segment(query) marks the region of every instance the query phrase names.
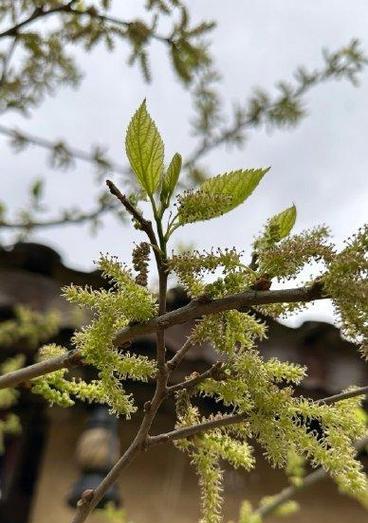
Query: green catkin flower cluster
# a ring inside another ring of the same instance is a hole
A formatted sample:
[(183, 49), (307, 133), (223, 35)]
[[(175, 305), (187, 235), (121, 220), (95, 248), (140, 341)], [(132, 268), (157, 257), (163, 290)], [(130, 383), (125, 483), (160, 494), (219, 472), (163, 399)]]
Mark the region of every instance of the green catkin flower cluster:
[(330, 261), (334, 255), (333, 247), (328, 243), (329, 235), (329, 230), (325, 227), (317, 227), (308, 231), (290, 237), (257, 252), (257, 259), (259, 270), (261, 274), (267, 274), (272, 278), (276, 278), (279, 280), (288, 280), (296, 277), (307, 263), (314, 261)]
[(266, 336), (266, 327), (260, 320), (256, 319), (253, 315), (233, 310), (221, 313), (209, 315), (197, 323), (191, 334), (191, 338), (194, 343), (200, 344), (205, 342), (209, 342), (220, 352), (230, 354), (235, 351), (238, 345), (250, 348), (254, 345), (254, 339), (264, 339)]
[(262, 523), (261, 517), (257, 514), (254, 513), (251, 503), (249, 501), (245, 500), (246, 501), (243, 501), (240, 508), (239, 517), (238, 523)]
[[(201, 491), (201, 516), (200, 523), (221, 523), (222, 519), (221, 512), (223, 500), (222, 495), (223, 472), (219, 464), (221, 456), (224, 456), (222, 440), (217, 437), (218, 431), (212, 431), (209, 433), (196, 436), (191, 443), (186, 440), (179, 441), (175, 443), (177, 447), (186, 452), (190, 456), (191, 464), (195, 467), (199, 480), (199, 484)], [(177, 409), (180, 413), (177, 427), (191, 425), (199, 422), (200, 418), (198, 410), (190, 405), (189, 399), (185, 393), (178, 394)], [(209, 441), (210, 437), (214, 438), (214, 442)]]
[[(21, 368), (24, 364), (25, 360), (25, 355), (19, 354), (15, 356), (7, 359), (0, 364), (0, 375), (4, 375), (10, 372), (16, 371)], [(16, 403), (19, 396), (19, 392), (13, 388), (6, 388), (0, 390), (0, 409), (8, 409)]]
[(199, 485), (202, 493), (201, 510), (201, 518), (198, 523), (221, 523), (222, 519), (221, 513), (222, 501), (222, 494), (223, 472), (219, 464), (219, 460), (216, 453), (200, 446), (192, 453), (191, 462), (196, 468), (199, 479)]
[(113, 341), (118, 331), (132, 322), (149, 320), (156, 312), (155, 298), (148, 290), (135, 282), (130, 272), (113, 257), (101, 256), (98, 265), (104, 276), (109, 279), (113, 286), (112, 290), (95, 290), (73, 286), (64, 289), (64, 294), (69, 301), (94, 310), (94, 318), (90, 324), (74, 335), (73, 344), (79, 349), (84, 362), (95, 367), (98, 373), (98, 379), (90, 383), (64, 379), (64, 371), (54, 372), (35, 381), (34, 391), (42, 395), (52, 403), (64, 406), (72, 405), (75, 398), (84, 401), (91, 401), (108, 404), (114, 414), (129, 417), (136, 411), (132, 396), (125, 393), (121, 381), (128, 379), (146, 381), (156, 373), (156, 363), (144, 356), (132, 355), (128, 352), (121, 352), (115, 348)]
[(329, 233), (327, 227), (317, 227), (313, 229), (285, 239), (280, 242), (265, 249), (261, 249), (257, 254), (258, 256), (257, 260), (260, 273), (269, 275), (270, 278), (275, 278), (279, 281), (294, 279), (299, 274), (306, 264), (312, 261), (319, 262), (319, 261), (330, 262), (334, 256), (334, 250), (332, 245), (328, 242), (329, 238)]
[[(367, 347), (368, 337), (368, 225), (359, 229), (358, 233), (346, 242), (346, 248), (336, 255), (330, 262), (328, 266), (328, 271), (323, 281), (325, 290), (332, 298), (334, 304), (340, 317), (344, 334), (355, 342)], [(366, 358), (368, 354), (362, 349), (364, 355)]]
[(41, 343), (46, 341), (56, 335), (58, 331), (60, 323), (60, 318), (58, 313), (54, 311), (43, 313), (37, 312), (23, 306), (19, 306), (15, 308), (15, 318), (0, 323), (0, 346), (5, 347), (9, 347), (19, 342), (25, 343), (31, 348), (36, 348)]
[[(193, 336), (197, 342), (211, 341), (217, 350), (227, 355), (220, 377), (206, 379), (198, 385), (192, 396), (203, 395), (211, 397), (228, 407), (232, 407), (233, 412), (248, 415), (244, 423), (211, 431), (186, 442), (181, 442), (177, 445), (190, 455), (201, 478), (202, 492), (202, 519), (204, 523), (219, 521), (219, 507), (221, 488), (216, 482), (208, 482), (208, 476), (215, 478), (219, 460), (226, 460), (233, 466), (241, 466), (249, 470), (254, 465), (249, 440), (254, 437), (263, 447), (265, 456), (273, 466), (287, 469), (295, 482), (299, 481), (301, 460), (306, 459), (315, 467), (322, 466), (336, 482), (341, 490), (355, 497), (365, 498), (368, 488), (368, 482), (360, 463), (355, 460), (354, 442), (366, 433), (366, 425), (356, 414), (356, 409), (362, 398), (353, 398), (331, 406), (317, 404), (303, 398), (294, 397), (294, 386), (300, 384), (306, 373), (306, 369), (297, 365), (278, 361), (276, 357), (264, 362), (255, 346), (256, 339), (265, 335), (265, 327), (249, 315), (235, 311), (241, 321), (244, 317), (248, 324), (240, 327), (238, 322), (224, 321), (224, 316), (217, 314), (201, 320), (195, 328)], [(187, 396), (184, 412), (182, 404), (178, 418), (180, 427), (204, 421)], [(322, 434), (318, 436), (309, 429), (312, 420), (320, 425)], [(292, 503), (279, 508), (285, 513), (296, 510), (296, 505)], [(291, 466), (291, 454), (298, 457)], [(197, 450), (201, 449), (198, 459), (193, 459)], [(245, 521), (254, 521), (250, 515)], [(211, 514), (206, 510), (211, 506)]]
[(231, 205), (233, 200), (232, 196), (229, 194), (224, 195), (220, 194), (214, 194), (203, 191), (187, 191), (178, 197), (178, 205), (180, 209), (180, 217), (182, 223), (192, 223), (198, 221), (206, 220), (211, 218), (218, 213), (218, 209), (225, 206)]
[[(241, 253), (238, 253), (235, 248), (230, 249), (219, 249), (209, 252), (203, 251), (202, 253), (198, 251), (185, 252), (179, 255), (173, 255), (169, 261), (169, 267), (177, 276), (180, 283), (185, 289), (189, 296), (196, 297), (202, 294), (207, 294), (213, 297), (221, 297), (228, 293), (233, 293), (248, 289), (254, 283), (256, 276), (254, 272), (244, 264), (241, 258)], [(211, 283), (205, 277), (209, 275), (214, 275), (219, 272), (223, 275)]]
[[(4, 348), (13, 346), (19, 343), (34, 350), (41, 343), (56, 335), (59, 329), (60, 319), (58, 312), (52, 311), (45, 313), (41, 313), (24, 306), (19, 306), (15, 308), (15, 318), (0, 323), (0, 346)], [(16, 414), (11, 413), (5, 415), (0, 422), (0, 454), (4, 453), (4, 444), (5, 436), (19, 433), (21, 429), (20, 420)], [(13, 388), (0, 389), (0, 409), (7, 410), (12, 407), (17, 403), (19, 396), (19, 391)], [(0, 375), (15, 371), (23, 367), (25, 361), (25, 357), (22, 353), (17, 355), (2, 362), (0, 366)]]
[[(103, 391), (97, 382), (94, 381), (88, 384), (82, 380), (68, 380), (64, 377), (68, 373), (67, 369), (61, 369), (36, 379), (32, 380), (32, 391), (42, 396), (52, 405), (57, 405), (63, 407), (73, 406), (76, 399), (89, 402), (103, 402), (104, 398)], [(55, 344), (50, 344), (40, 348), (40, 361), (65, 354), (66, 349)]]
[[(277, 219), (294, 208), (290, 208), (270, 220), (263, 234), (254, 241), (254, 257), (256, 261), (259, 276), (266, 275), (268, 279), (283, 282), (295, 279), (307, 265), (313, 262), (323, 262), (326, 266), (335, 258), (335, 250), (329, 239), (329, 232), (327, 228), (322, 226), (292, 236), (284, 235), (280, 238), (280, 224), (277, 223)], [(305, 302), (296, 302), (294, 303), (278, 303), (255, 306), (254, 309), (266, 316), (274, 318), (286, 318), (291, 314), (303, 311), (309, 304)]]
[[(302, 481), (302, 464), (306, 458), (314, 467), (323, 466), (343, 491), (363, 501), (367, 496), (368, 482), (355, 455), (353, 443), (366, 432), (365, 425), (354, 415), (360, 399), (347, 400), (333, 406), (319, 405), (305, 399), (293, 397), (294, 386), (301, 383), (306, 374), (306, 369), (298, 365), (278, 361), (276, 357), (264, 362), (256, 348), (256, 341), (266, 337), (266, 326), (250, 313), (235, 311), (228, 311), (207, 316), (197, 322), (191, 334), (191, 341), (195, 344), (211, 343), (218, 352), (224, 354), (225, 360), (221, 377), (209, 378), (200, 383), (192, 394), (210, 396), (237, 413), (248, 414), (247, 422), (231, 427), (209, 432), (186, 443), (176, 444), (188, 453), (199, 474), (202, 493), (202, 523), (221, 521), (220, 512), (221, 494), (219, 460), (227, 460), (233, 467), (238, 456), (243, 455), (246, 462), (239, 465), (248, 469), (253, 466), (248, 440), (255, 437), (262, 446), (265, 455), (272, 465), (288, 469), (293, 484)], [(247, 290), (262, 273), (281, 280), (295, 278), (307, 262), (323, 260), (327, 266), (335, 257), (333, 247), (327, 243), (327, 229), (319, 228), (287, 239), (264, 242), (267, 247), (258, 252), (258, 271), (245, 271), (240, 255), (234, 250), (203, 253), (194, 252), (172, 257), (169, 264), (191, 296), (206, 294), (216, 297)], [(183, 404), (178, 411), (179, 427), (194, 424), (204, 420), (186, 398), (186, 415), (182, 414)], [(263, 309), (278, 316), (299, 308), (301, 304), (274, 304)], [(297, 510), (297, 505), (292, 501), (279, 507), (278, 513), (288, 514)], [(211, 284), (205, 280), (207, 273), (214, 274), (221, 268), (223, 275)], [(317, 438), (310, 428), (311, 420), (320, 424), (322, 435)], [(259, 515), (251, 512), (240, 521), (255, 522), (259, 520)], [(290, 464), (294, 455), (294, 467)]]
[(299, 454), (292, 450), (290, 450), (288, 454), (288, 459), (287, 466), (285, 470), (288, 477), (289, 482), (296, 487), (300, 487), (303, 483), (303, 479), (305, 475), (305, 458)]
[[(6, 435), (18, 434), (21, 430), (20, 420), (16, 414), (12, 413), (7, 413), (1, 416), (0, 425), (0, 456), (4, 451), (4, 442)], [(0, 389), (0, 410), (7, 410), (17, 403), (19, 392), (13, 388)], [(24, 355), (18, 354), (16, 356), (9, 358), (0, 364), (0, 376), (20, 369), (24, 364), (25, 359)]]

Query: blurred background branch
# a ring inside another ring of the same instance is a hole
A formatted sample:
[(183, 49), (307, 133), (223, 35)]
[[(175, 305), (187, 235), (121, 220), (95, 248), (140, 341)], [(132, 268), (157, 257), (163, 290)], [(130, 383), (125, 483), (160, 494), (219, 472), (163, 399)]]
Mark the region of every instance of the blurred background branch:
[[(332, 52), (324, 50), (321, 68), (309, 70), (300, 66), (293, 75), (293, 81), (281, 81), (276, 84), (276, 93), (271, 93), (262, 88), (255, 88), (244, 102), (238, 102), (228, 111), (219, 93), (221, 78), (213, 59), (207, 39), (215, 25), (213, 21), (201, 20), (195, 24), (191, 23), (189, 9), (185, 2), (175, 0), (146, 2), (147, 17), (128, 20), (115, 16), (111, 1), (87, 2), (73, 0), (66, 2), (55, 0), (40, 3), (36, 0), (5, 0), (0, 7), (0, 41), (4, 44), (0, 51), (0, 58), (2, 65), (0, 80), (0, 133), (9, 139), (9, 144), (15, 152), (23, 151), (28, 145), (46, 149), (49, 166), (56, 169), (74, 169), (79, 161), (92, 165), (95, 172), (97, 186), (105, 174), (122, 176), (129, 193), (136, 193), (137, 189), (129, 181), (129, 169), (110, 158), (105, 145), (96, 145), (87, 150), (62, 138), (53, 139), (48, 136), (39, 136), (4, 123), (4, 115), (15, 112), (27, 117), (50, 95), (55, 95), (62, 86), (78, 87), (82, 78), (78, 54), (73, 54), (72, 49), (89, 51), (102, 44), (112, 53), (120, 41), (127, 44), (130, 50), (128, 67), (137, 63), (146, 82), (152, 81), (150, 66), (150, 45), (153, 40), (163, 43), (167, 48), (170, 61), (177, 78), (191, 96), (194, 112), (191, 123), (195, 144), (185, 163), (188, 184), (198, 183), (208, 175), (207, 170), (199, 163), (205, 156), (224, 145), (244, 147), (252, 130), (293, 128), (307, 116), (307, 93), (329, 80), (344, 80), (356, 85), (368, 58), (355, 38), (346, 46)], [(48, 175), (39, 177), (29, 184), (29, 197), (26, 206), (16, 211), (7, 209), (4, 202), (0, 202), (0, 228), (21, 230), (23, 236), (38, 228), (91, 222), (94, 228), (101, 224), (102, 217), (111, 211), (116, 212), (116, 205), (103, 194), (97, 194), (97, 201), (88, 210), (77, 207), (48, 211), (41, 201)], [(158, 29), (162, 17), (169, 28), (164, 36)]]

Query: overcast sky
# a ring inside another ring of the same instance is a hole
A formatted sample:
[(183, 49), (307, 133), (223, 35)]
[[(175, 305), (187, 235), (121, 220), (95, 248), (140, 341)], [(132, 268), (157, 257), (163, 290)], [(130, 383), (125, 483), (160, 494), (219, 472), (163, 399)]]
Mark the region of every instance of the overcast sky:
[[(368, 143), (368, 67), (361, 77), (361, 84), (358, 90), (346, 82), (330, 82), (313, 90), (307, 97), (308, 116), (295, 131), (252, 132), (245, 149), (228, 151), (222, 147), (206, 157), (204, 163), (213, 174), (236, 168), (271, 166), (271, 170), (247, 204), (226, 216), (203, 225), (189, 226), (177, 235), (177, 240), (206, 248), (213, 246), (235, 246), (247, 251), (254, 236), (268, 217), (295, 202), (298, 210), (297, 231), (322, 223), (329, 224), (338, 244), (367, 220), (368, 210)], [(212, 35), (213, 53), (222, 76), (221, 92), (224, 101), (229, 108), (234, 101), (245, 101), (256, 85), (272, 90), (276, 80), (291, 79), (292, 72), (300, 65), (312, 68), (321, 65), (321, 48), (327, 47), (333, 50), (345, 45), (354, 37), (359, 38), (367, 52), (368, 4), (364, 0), (350, 2), (335, 0), (296, 2), (292, 0), (226, 0), (187, 1), (195, 19), (214, 19), (218, 25)], [(144, 83), (138, 70), (125, 67), (127, 49), (119, 44), (113, 56), (100, 49), (87, 56), (78, 52), (85, 77), (79, 90), (61, 89), (55, 98), (50, 98), (26, 120), (11, 114), (1, 118), (3, 124), (18, 126), (32, 133), (52, 140), (63, 137), (76, 146), (88, 149), (91, 143), (106, 144), (112, 157), (121, 164), (125, 162), (122, 144), (124, 132), (132, 114), (145, 96), (165, 142), (168, 157), (178, 150), (185, 158), (195, 143), (190, 135), (188, 122), (192, 115), (189, 96), (175, 79), (162, 44), (154, 43), (151, 54), (153, 82), (150, 86)], [(137, 233), (111, 219), (105, 219), (105, 226), (97, 236), (90, 236), (86, 226), (58, 228), (38, 231), (32, 239), (51, 245), (61, 253), (66, 263), (88, 271), (100, 251), (107, 251), (128, 260), (132, 241), (139, 239)], [(15, 157), (7, 147), (5, 138), (0, 137), (2, 198), (11, 208), (24, 204), (27, 187), (33, 178), (48, 172), (44, 153), (35, 147)], [(51, 209), (63, 200), (65, 208), (77, 202), (91, 207), (96, 188), (92, 183), (91, 170), (87, 164), (80, 163), (70, 172), (51, 172), (48, 178), (47, 203)], [(115, 14), (126, 19), (136, 16), (140, 11), (137, 0), (115, 2)], [(304, 314), (303, 318), (331, 318), (329, 307), (319, 304), (315, 310)]]

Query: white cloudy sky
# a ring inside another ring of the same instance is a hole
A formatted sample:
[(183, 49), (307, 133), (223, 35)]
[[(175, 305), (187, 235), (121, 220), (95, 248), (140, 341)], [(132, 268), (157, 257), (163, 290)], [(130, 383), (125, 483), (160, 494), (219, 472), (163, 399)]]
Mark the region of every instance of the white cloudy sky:
[[(368, 67), (357, 90), (346, 82), (330, 82), (311, 92), (307, 98), (309, 116), (296, 130), (272, 133), (254, 131), (243, 151), (220, 149), (205, 157), (205, 163), (213, 174), (234, 168), (272, 165), (271, 171), (248, 203), (227, 216), (204, 225), (192, 225), (178, 234), (178, 241), (194, 243), (205, 248), (213, 246), (234, 246), (247, 250), (254, 235), (270, 215), (295, 202), (298, 209), (297, 231), (321, 223), (328, 223), (338, 244), (367, 219), (368, 173), (367, 139), (368, 135)], [(336, 49), (348, 43), (353, 36), (359, 38), (367, 52), (368, 4), (363, 0), (333, 0), (298, 2), (291, 0), (226, 0), (192, 0), (187, 2), (195, 19), (215, 19), (218, 25), (212, 36), (214, 57), (223, 77), (221, 90), (224, 101), (230, 107), (233, 102), (245, 100), (256, 85), (271, 89), (277, 79), (289, 79), (297, 66), (318, 67), (321, 63), (321, 48)], [(178, 150), (185, 157), (192, 149), (194, 142), (189, 133), (188, 121), (192, 115), (189, 97), (175, 80), (162, 45), (155, 43), (152, 48), (152, 70), (154, 81), (150, 86), (144, 83), (139, 72), (125, 66), (127, 49), (120, 45), (110, 57), (101, 48), (89, 55), (79, 54), (85, 75), (81, 88), (77, 92), (69, 89), (60, 90), (57, 96), (49, 99), (27, 120), (11, 115), (3, 116), (1, 122), (8, 125), (22, 126), (24, 130), (51, 139), (66, 137), (69, 142), (86, 150), (92, 142), (108, 145), (110, 155), (117, 161), (124, 163), (122, 140), (129, 118), (143, 98), (147, 97), (150, 110), (156, 120), (167, 145), (167, 156)], [(105, 226), (97, 236), (90, 236), (86, 226), (49, 229), (35, 233), (33, 239), (56, 247), (69, 265), (88, 270), (100, 251), (108, 251), (128, 260), (131, 244), (137, 237), (137, 233), (111, 219), (105, 219)], [(48, 171), (44, 153), (34, 148), (15, 157), (0, 136), (1, 158), (0, 174), (2, 183), (1, 199), (14, 208), (24, 203), (27, 187), (32, 179)], [(92, 204), (95, 190), (89, 166), (80, 162), (72, 172), (50, 172), (47, 193), (47, 203), (52, 208), (62, 201), (66, 207), (78, 202), (87, 206)], [(128, 18), (138, 15), (142, 1), (114, 2), (117, 16)], [(327, 305), (320, 305), (303, 317), (331, 318)]]

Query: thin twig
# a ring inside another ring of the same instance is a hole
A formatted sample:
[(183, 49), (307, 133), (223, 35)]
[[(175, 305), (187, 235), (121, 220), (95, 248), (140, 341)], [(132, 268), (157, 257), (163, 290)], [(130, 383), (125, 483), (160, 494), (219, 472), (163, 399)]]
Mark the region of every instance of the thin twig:
[(189, 337), (184, 344), (182, 346), (175, 354), (167, 363), (167, 365), (171, 372), (177, 368), (183, 360), (185, 357), (188, 351), (194, 346), (193, 342)]
[(242, 414), (228, 415), (216, 418), (194, 425), (177, 429), (158, 435), (149, 437), (147, 443), (148, 447), (149, 447), (168, 442), (191, 437), (200, 433), (208, 431), (217, 428), (240, 423), (250, 416), (248, 413), (240, 413)]
[[(18, 137), (26, 142), (48, 150), (54, 150), (57, 143), (38, 136), (31, 135), (22, 131), (21, 132), (3, 125), (1, 123), (0, 128), (0, 133), (11, 138), (15, 139)], [(66, 144), (65, 150), (72, 158), (90, 163), (94, 165), (99, 165), (94, 155), (81, 149), (67, 145)], [(117, 163), (107, 160), (109, 171), (121, 174), (127, 174), (128, 169)]]
[(184, 390), (188, 390), (192, 389), (205, 380), (209, 378), (217, 377), (215, 376), (220, 370), (223, 364), (222, 362), (217, 362), (208, 369), (202, 373), (194, 373), (193, 377), (184, 381), (180, 383), (175, 384), (168, 387), (167, 392), (168, 394), (172, 394), (179, 391)]
[(43, 221), (21, 222), (10, 222), (0, 221), (0, 228), (23, 229), (30, 230), (36, 227), (51, 227), (63, 225), (81, 224), (93, 220), (114, 209), (116, 209), (116, 204), (112, 202), (108, 203), (103, 203), (95, 209), (90, 212), (82, 213), (74, 217), (67, 214), (58, 218)]
[[(153, 436), (150, 436), (147, 443), (149, 447), (152, 446), (190, 437), (203, 432), (215, 429), (215, 428), (227, 426), (239, 423), (245, 420), (249, 417), (249, 413), (240, 413), (242, 414), (228, 415), (215, 418), (192, 426), (179, 428), (168, 432)], [(344, 400), (343, 394), (330, 398), (334, 398), (329, 403), (335, 403)], [(357, 388), (355, 396), (363, 394)], [(367, 387), (363, 388), (367, 390)]]
[[(88, 16), (92, 18), (97, 19), (103, 22), (107, 22), (114, 25), (122, 26), (128, 29), (131, 26), (135, 24), (133, 22), (126, 21), (119, 18), (106, 15), (100, 13), (94, 8), (84, 11), (80, 11), (76, 9), (71, 9), (70, 12), (78, 16)], [(153, 32), (149, 35), (154, 39), (169, 45), (174, 45), (175, 41), (169, 36), (163, 36), (157, 33)]]
[(368, 392), (368, 386), (362, 386), (364, 387), (356, 388), (348, 391), (342, 392), (316, 401), (318, 402), (316, 403), (329, 405), (340, 401), (355, 397), (360, 395), (365, 396)]
[(18, 35), (21, 29), (26, 26), (30, 24), (40, 18), (43, 18), (60, 12), (64, 12), (69, 11), (71, 2), (68, 3), (68, 4), (49, 9), (50, 10), (45, 10), (41, 7), (37, 7), (31, 15), (26, 19), (16, 24), (10, 28), (0, 33), (0, 38), (9, 37), (13, 36)]
[[(295, 496), (299, 492), (321, 480), (328, 477), (328, 473), (321, 467), (309, 474), (303, 479), (301, 484), (297, 486), (295, 485), (291, 485), (282, 490), (280, 493), (274, 496), (271, 502), (261, 506), (253, 512), (253, 516), (258, 516), (262, 522), (265, 518), (274, 513), (276, 509)], [(355, 443), (354, 446), (358, 452), (368, 445), (368, 436)]]
[(152, 245), (158, 248), (157, 240), (153, 229), (152, 224), (149, 220), (146, 220), (143, 216), (129, 200), (116, 186), (111, 180), (106, 180), (106, 184), (113, 195), (120, 201), (127, 211), (131, 214), (134, 219), (139, 225), (142, 231), (146, 233)]

